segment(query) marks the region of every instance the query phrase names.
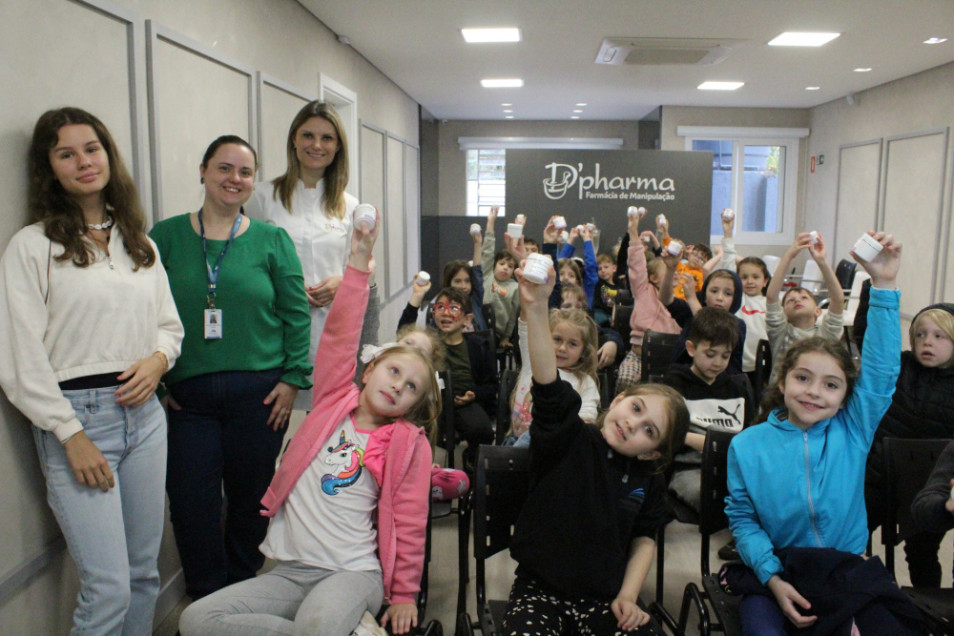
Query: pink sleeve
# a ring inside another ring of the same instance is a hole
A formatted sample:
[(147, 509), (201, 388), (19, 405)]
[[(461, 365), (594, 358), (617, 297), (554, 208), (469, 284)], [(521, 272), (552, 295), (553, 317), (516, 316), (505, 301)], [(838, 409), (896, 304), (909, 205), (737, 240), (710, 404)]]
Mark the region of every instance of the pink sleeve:
[(426, 437), (422, 435), (414, 437), (414, 447), (403, 482), (396, 488), (393, 500), (393, 509), (396, 545), (395, 564), (389, 603), (415, 603), (415, 595), (420, 589), (420, 581), (423, 570), (425, 554), (426, 529), (429, 512), (430, 480), (432, 457), (431, 449)]
[(649, 283), (645, 254), (645, 249), (642, 241), (638, 240), (635, 244), (631, 243), (628, 249), (628, 274), (634, 303), (634, 307), (630, 316), (631, 338), (631, 343), (641, 343), (645, 328), (640, 310), (640, 305), (646, 303)]
[(364, 315), (366, 311), (369, 293), (368, 280), (369, 273), (347, 266), (325, 323), (315, 360), (315, 373), (312, 406), (313, 411), (320, 400), (330, 393), (349, 388), (354, 379)]

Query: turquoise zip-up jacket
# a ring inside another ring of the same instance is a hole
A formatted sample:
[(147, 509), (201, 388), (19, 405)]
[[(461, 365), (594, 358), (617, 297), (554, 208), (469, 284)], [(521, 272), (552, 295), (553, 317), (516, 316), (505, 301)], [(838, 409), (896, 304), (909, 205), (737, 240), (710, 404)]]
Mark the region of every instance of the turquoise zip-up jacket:
[(726, 499), (726, 513), (742, 559), (755, 573), (763, 584), (784, 568), (774, 553), (775, 549), (794, 547), (826, 547), (857, 554), (864, 553), (868, 537), (864, 496), (864, 478), (867, 456), (880, 421), (890, 405), (900, 367), (901, 338), (899, 316), (900, 292), (872, 288), (861, 370), (850, 400), (836, 415), (803, 431), (785, 419), (780, 419), (781, 409), (774, 410), (767, 421), (742, 431), (732, 440), (728, 455), (728, 495)]

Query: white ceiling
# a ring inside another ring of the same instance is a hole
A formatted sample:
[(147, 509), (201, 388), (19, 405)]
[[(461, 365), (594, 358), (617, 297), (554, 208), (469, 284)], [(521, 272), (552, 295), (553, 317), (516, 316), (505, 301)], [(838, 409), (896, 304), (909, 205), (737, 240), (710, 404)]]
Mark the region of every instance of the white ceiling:
[[(568, 119), (577, 102), (586, 102), (583, 120), (629, 120), (642, 118), (660, 105), (751, 107), (810, 107), (954, 60), (954, 0), (335, 0), (298, 0), (305, 7), (379, 69), (438, 119), (503, 119), (501, 102), (512, 102), (517, 120)], [(734, 38), (746, 41), (721, 62), (707, 66), (606, 66), (593, 63), (604, 37)], [(765, 43), (784, 31), (837, 31), (843, 35), (821, 48), (770, 48)], [(459, 31), (461, 27), (519, 26), (524, 40), (515, 44), (465, 44)], [(734, 92), (698, 91), (696, 86), (706, 80), (744, 80), (744, 87)], [(483, 89), (480, 78), (522, 77), (526, 85), (519, 89)], [(951, 38), (943, 44), (926, 45), (921, 42), (932, 35)], [(855, 67), (872, 67), (871, 73), (853, 73)], [(810, 84), (822, 87), (817, 91), (805, 91)]]

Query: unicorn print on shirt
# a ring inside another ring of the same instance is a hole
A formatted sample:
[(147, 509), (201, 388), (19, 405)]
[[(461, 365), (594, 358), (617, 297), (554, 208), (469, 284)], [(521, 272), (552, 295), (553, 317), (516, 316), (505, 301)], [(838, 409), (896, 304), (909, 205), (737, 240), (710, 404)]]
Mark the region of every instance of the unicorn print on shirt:
[(329, 455), (324, 459), (325, 463), (336, 468), (331, 473), (325, 474), (321, 477), (321, 489), (325, 494), (333, 496), (337, 494), (339, 488), (349, 486), (356, 482), (360, 476), (363, 468), (362, 460), (363, 450), (354, 443), (347, 440), (343, 430), (336, 446), (328, 448)]

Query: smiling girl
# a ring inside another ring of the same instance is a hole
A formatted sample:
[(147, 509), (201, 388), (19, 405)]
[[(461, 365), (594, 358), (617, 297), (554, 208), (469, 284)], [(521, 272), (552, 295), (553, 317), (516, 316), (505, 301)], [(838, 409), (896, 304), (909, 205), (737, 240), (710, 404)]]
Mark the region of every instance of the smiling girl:
[[(155, 247), (145, 234), (145, 217), (133, 181), (105, 124), (87, 111), (68, 107), (45, 112), (36, 123), (29, 153), (29, 203), (33, 223), (13, 235), (0, 262), (0, 382), (11, 403), (29, 419), (47, 490), (47, 500), (59, 524), (78, 573), (79, 585), (72, 634), (150, 634), (160, 587), (158, 556), (162, 537), (165, 500), (162, 486), (166, 463), (166, 417), (154, 393), (162, 375), (177, 360), (184, 331)], [(40, 531), (24, 524), (23, 533)]]
[(782, 578), (783, 564), (774, 551), (794, 547), (830, 548), (855, 555), (864, 553), (868, 538), (863, 491), (865, 462), (879, 421), (889, 406), (899, 368), (899, 296), (896, 286), (901, 247), (890, 234), (870, 233), (884, 248), (871, 262), (861, 262), (873, 280), (866, 347), (860, 373), (856, 373), (851, 358), (841, 344), (817, 336), (794, 343), (779, 362), (777, 383), (767, 392), (763, 408), (768, 421), (740, 432), (729, 447), (727, 514), (742, 560), (771, 592), (772, 598), (753, 593), (742, 598), (741, 613), (744, 634), (786, 634), (785, 620), (802, 629), (819, 620), (810, 603), (792, 584)]
[(521, 315), (526, 322), (529, 362), (532, 368), (533, 421), (530, 460), (530, 491), (514, 531), (511, 553), (518, 564), (501, 634), (536, 633), (633, 634), (650, 622), (650, 616), (637, 605), (638, 598), (654, 555), (656, 530), (664, 520), (665, 480), (660, 470), (685, 439), (689, 416), (683, 399), (673, 389), (659, 385), (645, 384), (617, 396), (601, 419), (601, 428), (585, 423), (579, 415), (581, 402), (578, 394), (559, 374), (547, 306), (556, 276), (551, 265), (547, 283), (538, 285), (525, 280), (518, 269)]

